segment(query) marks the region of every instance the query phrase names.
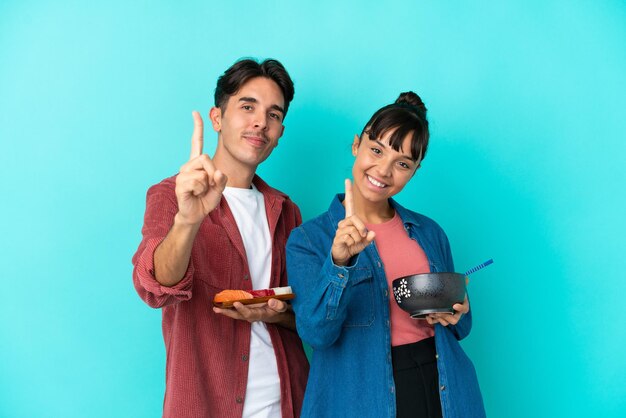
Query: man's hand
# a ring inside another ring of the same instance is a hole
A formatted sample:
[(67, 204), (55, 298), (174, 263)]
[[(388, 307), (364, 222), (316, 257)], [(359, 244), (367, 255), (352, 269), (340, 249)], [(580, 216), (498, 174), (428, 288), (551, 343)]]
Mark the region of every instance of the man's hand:
[(175, 218), (178, 222), (188, 225), (197, 225), (218, 205), (227, 182), (227, 176), (220, 171), (216, 169), (210, 157), (203, 153), (203, 122), (199, 112), (192, 112), (194, 123), (194, 130), (192, 135), (190, 159), (180, 168), (180, 172), (176, 179), (176, 186), (175, 190), (177, 198), (179, 211)]
[(161, 285), (170, 287), (179, 283), (183, 278), (189, 264), (193, 242), (203, 220), (219, 203), (228, 178), (221, 172), (215, 168), (211, 160), (206, 154), (202, 154), (203, 144), (203, 122), (199, 113), (195, 110), (192, 114), (194, 121), (194, 130), (192, 136), (191, 154), (188, 162), (181, 167), (180, 172), (176, 179), (175, 191), (178, 204), (178, 212), (174, 218), (174, 222), (168, 234), (156, 249), (154, 254), (155, 278)]
[(335, 264), (343, 266), (347, 265), (351, 257), (359, 253), (374, 240), (376, 234), (372, 231), (368, 231), (363, 222), (354, 212), (353, 205), (352, 185), (349, 179), (345, 179), (345, 197), (344, 201), (345, 211), (345, 218), (339, 222), (335, 237), (331, 249), (331, 255)]
[(427, 322), (432, 325), (439, 323), (444, 326), (452, 325), (456, 325), (461, 318), (463, 314), (469, 312), (469, 302), (466, 294), (463, 304), (456, 303), (458, 304), (453, 305), (453, 309), (456, 311), (454, 314), (446, 313), (437, 313), (429, 314), (426, 318)]
[(239, 302), (235, 302), (232, 308), (213, 308), (213, 312), (238, 320), (244, 320), (250, 322), (262, 321), (262, 322), (278, 324), (290, 329), (295, 330), (295, 318), (290, 305), (278, 299), (271, 299), (264, 303), (249, 305), (244, 305)]

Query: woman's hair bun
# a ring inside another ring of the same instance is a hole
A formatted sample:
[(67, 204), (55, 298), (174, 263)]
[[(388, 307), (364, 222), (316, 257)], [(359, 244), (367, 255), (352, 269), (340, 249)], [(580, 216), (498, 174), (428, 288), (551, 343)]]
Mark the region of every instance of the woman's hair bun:
[(411, 91), (401, 93), (395, 102), (397, 104), (403, 104), (412, 106), (418, 108), (421, 112), (426, 112), (426, 108), (423, 102), (419, 96), (415, 93)]

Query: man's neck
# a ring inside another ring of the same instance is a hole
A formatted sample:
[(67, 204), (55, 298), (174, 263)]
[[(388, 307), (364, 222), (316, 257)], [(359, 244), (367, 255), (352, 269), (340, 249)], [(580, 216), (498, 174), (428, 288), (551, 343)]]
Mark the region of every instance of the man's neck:
[(213, 163), (215, 167), (227, 176), (227, 187), (244, 188), (250, 188), (256, 171), (256, 167), (251, 167), (240, 163), (230, 158), (223, 157), (217, 153), (213, 156)]

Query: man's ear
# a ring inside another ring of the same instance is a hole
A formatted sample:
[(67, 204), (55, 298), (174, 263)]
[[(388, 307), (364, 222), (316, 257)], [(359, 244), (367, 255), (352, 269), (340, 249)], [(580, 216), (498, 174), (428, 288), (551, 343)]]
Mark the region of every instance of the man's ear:
[(282, 126), (281, 127), (281, 132), (277, 139), (275, 144), (274, 147), (277, 147), (279, 143), (280, 138), (283, 136), (285, 127), (284, 125)]
[(209, 118), (211, 121), (213, 128), (216, 132), (220, 132), (221, 130), (221, 124), (222, 110), (218, 107), (212, 107), (209, 112)]
[(360, 145), (360, 140), (359, 136), (355, 134), (352, 146), (352, 153), (355, 158), (356, 156), (358, 151), (359, 143)]

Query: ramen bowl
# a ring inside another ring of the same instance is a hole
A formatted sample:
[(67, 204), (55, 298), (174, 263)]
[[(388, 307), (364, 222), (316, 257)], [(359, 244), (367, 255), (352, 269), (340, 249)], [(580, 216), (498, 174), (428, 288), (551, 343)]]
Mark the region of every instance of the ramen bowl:
[(465, 298), (466, 290), (466, 276), (459, 273), (453, 273), (446, 272), (442, 273), (429, 273), (417, 274), (403, 277), (393, 280), (392, 285), (394, 298), (399, 307), (410, 314), (414, 318), (425, 318), (428, 314), (435, 313), (454, 313), (453, 305), (457, 303), (463, 303)]

